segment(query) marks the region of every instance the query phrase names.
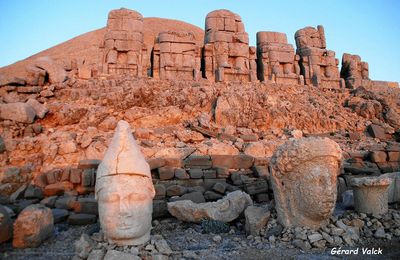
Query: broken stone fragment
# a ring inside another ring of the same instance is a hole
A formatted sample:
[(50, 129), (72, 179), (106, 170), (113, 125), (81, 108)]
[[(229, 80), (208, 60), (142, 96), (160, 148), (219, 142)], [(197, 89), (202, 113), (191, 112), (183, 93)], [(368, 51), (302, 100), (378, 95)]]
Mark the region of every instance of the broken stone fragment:
[(215, 202), (201, 203), (195, 203), (191, 201), (187, 200), (172, 202), (168, 203), (168, 211), (175, 217), (183, 221), (190, 222), (194, 222), (199, 223), (202, 219), (206, 219), (217, 220), (224, 222), (229, 222), (237, 218), (248, 206), (253, 204), (253, 203), (249, 195), (241, 191), (236, 191), (231, 193), (230, 193), (223, 198)]
[(27, 207), (19, 214), (14, 224), (13, 241), (13, 247), (20, 248), (34, 247), (38, 247), (42, 242), (52, 235), (54, 226), (52, 211), (48, 208), (40, 204), (35, 204)]
[(36, 112), (34, 108), (30, 105), (26, 103), (18, 102), (15, 103), (1, 104), (0, 105), (0, 119), (6, 120), (10, 120), (23, 123), (33, 123), (36, 115)]

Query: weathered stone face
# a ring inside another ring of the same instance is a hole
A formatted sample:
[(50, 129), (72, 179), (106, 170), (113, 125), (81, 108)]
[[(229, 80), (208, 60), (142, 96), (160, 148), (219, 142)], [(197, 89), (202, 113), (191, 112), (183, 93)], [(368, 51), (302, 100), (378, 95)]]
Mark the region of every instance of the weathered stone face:
[(127, 243), (123, 240), (128, 240), (141, 238), (138, 242), (147, 241), (151, 224), (153, 189), (152, 181), (147, 178), (138, 176), (122, 175), (104, 179), (106, 179), (99, 191), (99, 198), (98, 196), (100, 219), (104, 231), (108, 238), (118, 243)]
[(152, 216), (152, 203), (155, 193), (151, 178), (150, 169), (133, 137), (132, 132), (128, 123), (124, 121), (120, 121), (117, 126), (114, 136), (101, 164), (98, 167), (95, 191), (96, 197), (98, 201), (100, 224), (108, 240), (119, 245), (138, 245), (147, 242), (150, 238), (150, 232)]
[(257, 62), (258, 78), (262, 81), (268, 81), (270, 80), (277, 83), (292, 84), (304, 84), (304, 78), (300, 74), (300, 68), (298, 64), (299, 56), (295, 54), (293, 46), (288, 44), (286, 34), (277, 32), (257, 32)]
[(341, 151), (337, 143), (327, 138), (304, 138), (296, 140), (292, 140), (279, 147), (271, 160), (271, 169), (272, 185), (276, 202), (276, 207), (278, 215), (278, 220), (285, 226), (307, 226), (312, 228), (316, 228), (322, 225), (329, 217), (333, 211), (336, 199), (336, 178), (340, 171), (341, 159)]
[(319, 25), (316, 29), (312, 27), (306, 27), (297, 31), (295, 34), (297, 49), (296, 53), (300, 56), (300, 65), (302, 73), (304, 77), (305, 84), (317, 86), (325, 88), (337, 88), (344, 87), (344, 83), (339, 74), (338, 65), (339, 61), (335, 57), (335, 52), (326, 49), (326, 41), (323, 26)]
[(203, 52), (204, 53), (205, 75), (207, 79), (218, 81), (256, 81), (256, 51), (255, 47), (249, 47), (249, 42), (248, 35), (245, 31), (244, 26), (239, 15), (227, 10), (217, 10), (207, 14), (205, 25), (205, 44)]

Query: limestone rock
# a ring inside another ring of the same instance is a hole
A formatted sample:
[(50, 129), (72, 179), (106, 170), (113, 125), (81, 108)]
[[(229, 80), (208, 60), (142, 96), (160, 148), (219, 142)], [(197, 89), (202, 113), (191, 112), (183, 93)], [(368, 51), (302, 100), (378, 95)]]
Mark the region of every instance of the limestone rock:
[(48, 208), (40, 204), (35, 204), (27, 207), (19, 214), (14, 224), (13, 241), (13, 247), (20, 248), (34, 247), (38, 247), (42, 242), (52, 235), (54, 228), (53, 218), (52, 211)]
[(10, 120), (25, 123), (33, 123), (36, 115), (36, 112), (32, 106), (26, 103), (16, 102), (17, 103), (0, 104), (0, 119), (6, 120)]
[(246, 234), (255, 236), (259, 235), (260, 230), (266, 225), (270, 217), (270, 213), (268, 209), (267, 208), (252, 206), (250, 206), (246, 208), (245, 213), (245, 226)]
[(0, 244), (9, 240), (12, 236), (13, 223), (8, 212), (7, 211), (1, 204), (0, 207), (0, 231), (1, 229), (0, 236)]
[(172, 202), (168, 203), (168, 211), (174, 216), (182, 221), (199, 223), (202, 219), (206, 219), (217, 220), (225, 222), (229, 222), (235, 219), (250, 205), (252, 205), (252, 201), (249, 195), (241, 191), (236, 191), (231, 193), (230, 193), (223, 198), (215, 202), (201, 203), (197, 204), (193, 202), (188, 200)]
[(86, 234), (82, 234), (79, 240), (77, 240), (74, 244), (75, 248), (75, 252), (80, 258), (85, 259), (88, 257), (90, 252), (94, 246), (94, 241), (92, 241), (90, 237)]
[(333, 212), (336, 201), (337, 192), (336, 183), (337, 177), (340, 172), (341, 160), (342, 156), (340, 147), (337, 143), (327, 138), (303, 138), (288, 141), (283, 145), (279, 147), (272, 158), (270, 163), (271, 173), (271, 179), (279, 222), (286, 227), (295, 226), (307, 226), (313, 228), (317, 228), (325, 223)]
[(48, 74), (49, 78), (49, 82), (52, 84), (60, 83), (64, 82), (67, 78), (67, 74), (63, 67), (55, 62), (54, 60), (49, 57), (44, 56), (46, 57), (42, 57), (38, 58), (35, 62), (35, 65), (39, 68), (46, 70)]

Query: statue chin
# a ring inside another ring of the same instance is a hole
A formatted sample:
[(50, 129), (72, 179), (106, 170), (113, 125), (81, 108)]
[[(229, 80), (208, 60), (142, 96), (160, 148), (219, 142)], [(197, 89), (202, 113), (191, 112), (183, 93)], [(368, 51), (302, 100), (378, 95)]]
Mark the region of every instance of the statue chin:
[(111, 244), (115, 244), (123, 246), (128, 245), (140, 245), (145, 243), (150, 240), (150, 229), (149, 231), (145, 233), (145, 234), (139, 237), (122, 239), (120, 237), (120, 239), (109, 237), (108, 238), (108, 242)]

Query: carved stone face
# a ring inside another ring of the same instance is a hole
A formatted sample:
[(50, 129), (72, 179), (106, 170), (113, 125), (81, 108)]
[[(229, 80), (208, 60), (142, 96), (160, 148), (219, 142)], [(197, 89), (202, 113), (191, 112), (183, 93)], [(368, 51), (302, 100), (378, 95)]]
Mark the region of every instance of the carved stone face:
[(152, 200), (154, 196), (154, 191), (151, 180), (147, 178), (133, 175), (116, 175), (107, 177), (107, 182), (103, 182), (102, 187), (98, 190), (99, 212), (100, 222), (107, 237), (111, 240), (117, 241), (121, 244), (140, 244), (143, 237), (147, 236), (150, 231), (152, 216)]
[(294, 200), (299, 214), (316, 221), (322, 220), (330, 216), (335, 205), (336, 199), (336, 175), (332, 174), (339, 170), (339, 166), (336, 158), (330, 157), (321, 158), (315, 159), (311, 162), (307, 162), (300, 166), (299, 170), (305, 174), (298, 179), (298, 183), (295, 184), (295, 192), (291, 194)]

